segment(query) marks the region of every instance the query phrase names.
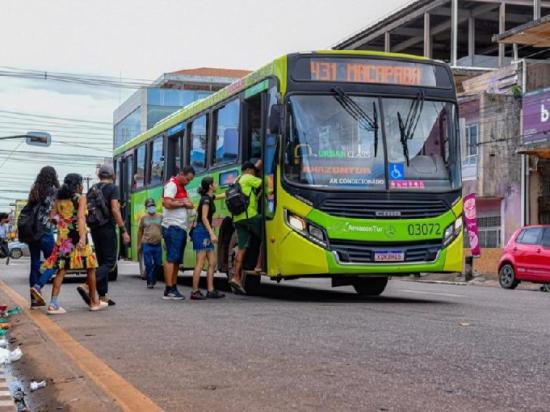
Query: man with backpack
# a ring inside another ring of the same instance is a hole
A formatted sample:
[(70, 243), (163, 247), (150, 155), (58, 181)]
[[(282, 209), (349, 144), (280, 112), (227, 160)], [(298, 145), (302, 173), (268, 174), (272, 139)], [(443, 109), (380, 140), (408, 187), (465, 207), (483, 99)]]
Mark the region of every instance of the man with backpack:
[[(88, 213), (87, 223), (91, 230), (91, 234), (99, 266), (96, 271), (97, 287), (99, 299), (112, 305), (116, 303), (107, 297), (109, 272), (115, 267), (118, 259), (117, 250), (116, 225), (122, 235), (122, 241), (126, 244), (130, 244), (130, 237), (127, 231), (120, 211), (119, 194), (119, 189), (114, 183), (115, 174), (112, 165), (104, 164), (99, 168), (98, 175), (100, 182), (91, 187), (87, 194)], [(86, 302), (87, 294), (79, 287), (79, 292)]]
[(235, 183), (226, 193), (226, 203), (229, 210), (232, 214), (238, 241), (238, 250), (235, 259), (234, 273), (232, 278), (229, 283), (232, 289), (236, 292), (244, 295), (246, 292), (242, 285), (242, 267), (248, 249), (250, 248), (252, 239), (259, 241), (261, 238), (261, 217), (258, 213), (257, 193), (262, 184), (261, 178), (257, 176), (262, 166), (262, 160), (255, 161), (251, 160), (243, 163), (241, 170), (241, 174)]

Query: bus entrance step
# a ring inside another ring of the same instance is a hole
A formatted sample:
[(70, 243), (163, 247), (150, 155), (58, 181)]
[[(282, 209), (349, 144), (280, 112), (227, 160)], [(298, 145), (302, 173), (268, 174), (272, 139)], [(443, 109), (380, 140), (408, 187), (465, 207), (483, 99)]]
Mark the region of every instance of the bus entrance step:
[(266, 275), (266, 273), (264, 272), (257, 272), (253, 270), (243, 270), (243, 274), (246, 276), (257, 276)]

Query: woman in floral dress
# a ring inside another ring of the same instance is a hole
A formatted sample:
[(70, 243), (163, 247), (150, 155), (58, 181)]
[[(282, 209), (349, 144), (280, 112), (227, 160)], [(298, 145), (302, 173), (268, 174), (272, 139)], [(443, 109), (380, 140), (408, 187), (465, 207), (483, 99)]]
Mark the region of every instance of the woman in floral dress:
[(43, 263), (43, 269), (53, 269), (57, 271), (53, 284), (51, 301), (47, 311), (48, 314), (62, 314), (66, 312), (60, 305), (58, 299), (61, 287), (66, 270), (81, 269), (87, 269), (87, 280), (91, 304), (90, 310), (95, 311), (104, 309), (109, 305), (105, 302), (100, 302), (96, 295), (96, 284), (95, 269), (97, 265), (96, 256), (87, 241), (87, 229), (86, 222), (87, 206), (86, 197), (82, 195), (83, 188), (82, 177), (78, 174), (69, 174), (65, 177), (63, 186), (59, 189), (56, 202), (52, 210), (52, 218), (57, 220), (57, 241), (51, 256)]

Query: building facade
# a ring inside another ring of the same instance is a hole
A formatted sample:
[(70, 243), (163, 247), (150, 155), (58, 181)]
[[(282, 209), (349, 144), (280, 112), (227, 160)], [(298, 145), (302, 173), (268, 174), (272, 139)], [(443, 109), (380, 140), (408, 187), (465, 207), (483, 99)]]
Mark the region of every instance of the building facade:
[(113, 140), (115, 148), (125, 143), (134, 137), (146, 131), (163, 118), (194, 101), (199, 100), (247, 75), (250, 71), (213, 68), (197, 68), (199, 69), (181, 70), (176, 72), (164, 74), (152, 83), (150, 87), (138, 90), (113, 112)]

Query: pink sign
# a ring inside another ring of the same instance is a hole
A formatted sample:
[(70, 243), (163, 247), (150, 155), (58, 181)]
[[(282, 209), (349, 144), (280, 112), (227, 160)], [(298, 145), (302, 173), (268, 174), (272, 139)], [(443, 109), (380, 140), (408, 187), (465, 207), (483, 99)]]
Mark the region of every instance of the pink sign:
[(390, 183), (390, 187), (395, 189), (398, 188), (406, 188), (419, 189), (423, 189), (425, 188), (424, 181), (418, 180), (391, 180)]
[(476, 257), (480, 257), (480, 247), (479, 242), (477, 221), (476, 210), (476, 197), (475, 193), (467, 195), (464, 199), (464, 223), (467, 230), (472, 256)]

